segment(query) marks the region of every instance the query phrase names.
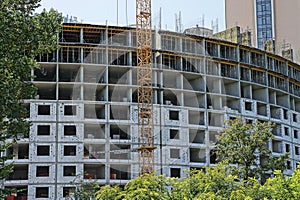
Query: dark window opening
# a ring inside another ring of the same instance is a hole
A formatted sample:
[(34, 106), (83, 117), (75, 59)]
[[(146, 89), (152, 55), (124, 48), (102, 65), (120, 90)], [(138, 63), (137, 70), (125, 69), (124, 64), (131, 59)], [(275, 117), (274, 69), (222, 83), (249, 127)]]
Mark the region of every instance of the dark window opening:
[(179, 111), (169, 111), (169, 119), (172, 120), (179, 120)]
[(219, 134), (217, 131), (209, 131), (209, 141), (212, 145), (213, 144), (217, 143), (217, 138)]
[(38, 108), (38, 115), (50, 115), (50, 105), (39, 105)]
[(253, 120), (251, 119), (246, 119), (246, 124), (253, 124)]
[(287, 161), (287, 169), (291, 170), (292, 168), (291, 161)]
[(63, 169), (63, 176), (75, 176), (76, 174), (76, 166), (64, 166)]
[(6, 197), (6, 200), (9, 200), (11, 197), (11, 200), (27, 200), (28, 198), (28, 186), (20, 186), (14, 185), (16, 186), (9, 186), (4, 188), (6, 189), (13, 190), (17, 191), (15, 193), (10, 195)]
[(298, 131), (296, 130), (294, 130), (294, 138), (297, 139), (298, 139)]
[(122, 139), (126, 140), (130, 139), (130, 134), (128, 132), (128, 127), (124, 126), (115, 125), (111, 125), (110, 128), (110, 137), (113, 139), (119, 139), (123, 140)]
[(290, 145), (288, 144), (285, 145), (286, 151), (286, 152), (290, 152)]
[(37, 96), (34, 98), (38, 99), (55, 100), (56, 98), (56, 85), (50, 85), (44, 86), (45, 85), (41, 86), (37, 86)]
[(126, 172), (127, 169), (128, 171), (127, 166), (122, 166), (121, 168), (116, 166), (112, 166), (114, 167), (110, 168), (110, 179), (128, 180), (130, 179), (130, 174), (127, 170)]
[(229, 120), (236, 120), (236, 117), (231, 116), (230, 115)]
[(65, 105), (67, 106), (64, 106), (64, 115), (70, 115), (68, 116), (72, 115), (76, 115), (76, 106), (69, 105)]
[(85, 145), (84, 150), (84, 158), (87, 159), (105, 159), (105, 144), (99, 145), (100, 144), (95, 144), (93, 145)]
[(76, 146), (64, 146), (64, 156), (75, 156), (76, 154)]
[(13, 170), (9, 175), (8, 174), (7, 180), (28, 180), (28, 165), (14, 165)]
[(37, 187), (36, 190), (36, 198), (49, 198), (49, 188), (47, 187)]
[(59, 88), (59, 94), (58, 99), (61, 100), (77, 100), (81, 99), (81, 95), (80, 97), (81, 90), (80, 86), (76, 85), (72, 85), (68, 84), (69, 85), (60, 85)]
[(203, 130), (194, 130), (190, 129), (189, 132), (189, 142), (191, 143), (195, 143), (204, 144), (205, 142), (205, 131)]
[(284, 119), (288, 119), (288, 111), (287, 110), (283, 110), (284, 115)]
[(29, 155), (29, 144), (19, 144), (18, 153), (18, 159), (28, 159)]
[(179, 130), (171, 129), (170, 130), (170, 139), (180, 139), (179, 132)]
[(210, 153), (210, 164), (216, 164), (217, 162), (217, 156), (215, 151), (213, 150), (211, 150)]
[(50, 125), (38, 125), (37, 128), (37, 135), (50, 135)]
[(86, 29), (84, 29), (83, 37), (83, 41), (86, 43), (90, 43), (97, 44), (101, 43), (103, 41), (104, 35), (105, 34), (103, 30), (98, 30), (94, 32), (91, 32)]
[[(79, 67), (75, 67), (75, 66), (71, 68), (60, 68), (59, 71), (59, 81), (62, 82), (75, 82), (79, 81), (80, 77), (80, 72)], [(66, 57), (62, 59), (64, 60), (62, 61), (67, 62), (72, 62), (70, 63), (79, 62), (77, 61), (81, 60), (76, 57), (68, 58), (70, 57)], [(64, 50), (63, 48), (62, 50)]]
[[(37, 81), (56, 81), (56, 68), (54, 67), (40, 67), (39, 69), (35, 69), (34, 72), (35, 77), (34, 80)], [(54, 58), (49, 58), (48, 56), (48, 60), (46, 57), (46, 60), (51, 61), (53, 61)], [(47, 54), (50, 55), (52, 54)], [(52, 55), (53, 57), (53, 54)]]
[[(61, 47), (58, 52), (60, 56), (59, 57), (59, 62), (74, 63), (80, 63), (82, 62), (80, 58), (81, 58), (81, 53), (80, 48), (74, 47), (76, 48), (68, 47)], [(59, 71), (60, 71), (59, 78), (61, 82), (66, 82), (69, 80), (63, 76), (65, 75), (61, 76), (61, 72), (67, 70), (63, 70), (61, 67)], [(84, 49), (84, 53), (90, 50), (88, 49)]]
[(272, 142), (272, 146), (273, 152), (278, 153), (282, 153), (283, 150), (281, 141), (279, 141), (273, 140)]
[(49, 166), (37, 166), (36, 169), (36, 177), (49, 177)]
[(171, 168), (170, 171), (170, 176), (172, 177), (176, 177), (180, 178), (180, 170), (181, 172), (180, 168)]
[[(240, 74), (241, 80), (248, 81), (250, 81), (250, 69), (249, 69), (242, 67), (240, 69)], [(241, 57), (241, 62), (243, 62), (242, 58), (243, 59), (242, 57)], [(243, 97), (246, 97), (246, 95), (243, 95)], [(245, 57), (244, 59), (246, 59)]]
[[(105, 126), (104, 124), (98, 125), (100, 124), (85, 124), (84, 127), (84, 138), (91, 139), (105, 139)], [(112, 130), (111, 128), (110, 133), (112, 136)]]
[[(99, 164), (84, 164), (84, 179), (105, 179), (105, 165)], [(118, 168), (122, 168), (119, 164)], [(109, 172), (112, 173), (112, 171)]]
[(272, 130), (272, 132), (274, 135), (281, 136), (282, 135), (281, 132), (281, 126), (277, 124)]
[(299, 149), (299, 147), (297, 146), (295, 146), (295, 155), (299, 155), (300, 154)]
[(245, 110), (250, 111), (252, 111), (252, 103), (250, 102), (245, 102)]
[(71, 197), (69, 196), (75, 193), (75, 187), (63, 187), (63, 197), (66, 197), (64, 198), (69, 197)]
[(297, 122), (297, 114), (293, 114), (293, 122)]
[(38, 146), (37, 149), (37, 156), (49, 156), (50, 152), (50, 147), (48, 146)]
[[(209, 94), (208, 96), (207, 94), (206, 102), (207, 100), (207, 107), (205, 108), (212, 108), (212, 101)], [(206, 91), (210, 91), (209, 90), (206, 86)]]
[(198, 162), (202, 163), (206, 163), (206, 151), (205, 149), (191, 148), (190, 151), (190, 162), (195, 162), (200, 163)]
[(24, 118), (29, 118), (30, 116), (30, 104), (28, 103), (24, 104), (23, 103), (24, 112), (22, 116)]
[(284, 134), (287, 136), (289, 136), (289, 128), (288, 127), (284, 127)]
[(218, 45), (214, 43), (206, 42), (206, 45), (207, 55), (212, 56), (218, 57), (216, 56), (218, 56)]
[(76, 136), (76, 126), (74, 125), (65, 125), (64, 128), (64, 135), (67, 136)]
[(62, 33), (59, 34), (60, 41), (65, 42), (79, 43), (80, 41), (80, 30), (81, 29), (77, 28), (75, 29), (71, 32), (67, 31), (69, 32), (65, 31), (64, 33), (64, 30), (60, 32)]
[(170, 158), (174, 158), (179, 159), (180, 157), (180, 150), (178, 149), (170, 149)]

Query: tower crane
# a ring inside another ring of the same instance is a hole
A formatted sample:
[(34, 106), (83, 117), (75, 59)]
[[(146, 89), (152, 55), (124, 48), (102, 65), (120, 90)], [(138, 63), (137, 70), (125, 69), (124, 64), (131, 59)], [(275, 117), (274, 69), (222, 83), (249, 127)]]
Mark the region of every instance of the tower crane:
[(152, 37), (151, 24), (152, 26), (151, 17), (151, 0), (136, 0), (136, 34), (137, 56), (137, 71), (138, 103), (138, 154), (139, 170), (139, 174), (152, 173), (154, 170), (154, 151), (155, 147), (154, 145), (153, 122), (153, 99), (152, 76)]

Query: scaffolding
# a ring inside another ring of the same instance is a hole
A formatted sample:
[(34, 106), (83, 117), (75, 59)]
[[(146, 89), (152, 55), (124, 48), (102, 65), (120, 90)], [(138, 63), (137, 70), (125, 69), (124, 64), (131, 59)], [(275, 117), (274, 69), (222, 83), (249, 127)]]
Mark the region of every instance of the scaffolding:
[(153, 123), (153, 105), (152, 101), (153, 97), (152, 78), (152, 42), (151, 19), (151, 0), (136, 0), (136, 18), (137, 50), (137, 72), (138, 94), (138, 141), (139, 145), (138, 149), (139, 161), (139, 174), (149, 173), (153, 172), (154, 168), (154, 152)]

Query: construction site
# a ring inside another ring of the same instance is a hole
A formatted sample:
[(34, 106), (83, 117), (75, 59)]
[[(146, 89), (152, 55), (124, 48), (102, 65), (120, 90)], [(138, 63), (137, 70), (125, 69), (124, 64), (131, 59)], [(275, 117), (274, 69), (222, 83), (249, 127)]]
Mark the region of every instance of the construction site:
[[(64, 23), (59, 38), (60, 47), (57, 51), (37, 57), (41, 68), (31, 71), (35, 77), (32, 81), (38, 89), (38, 94), (35, 99), (25, 100), (25, 105), (28, 110), (28, 119), (33, 122), (27, 139), (22, 139), (5, 153), (13, 156), (14, 172), (4, 183), (5, 187), (23, 189), (14, 196), (32, 199), (63, 199), (76, 190), (76, 183), (91, 182), (101, 185), (114, 184), (124, 185), (131, 179), (142, 173), (154, 171), (158, 174), (164, 174), (171, 177), (184, 177), (188, 170), (216, 164), (216, 157), (214, 150), (216, 136), (222, 128), (225, 120), (242, 117), (249, 123), (257, 121), (270, 121), (276, 123), (276, 127), (273, 131), (275, 138), (269, 142), (268, 146), (275, 156), (290, 152), (286, 173), (291, 174), (300, 160), (300, 66), (287, 58), (249, 46), (249, 33), (241, 33), (237, 27), (229, 38), (224, 32), (214, 36), (201, 35), (195, 28), (182, 33), (158, 29), (148, 29), (148, 33), (136, 31), (138, 28), (77, 23)], [(146, 38), (151, 37), (147, 44), (138, 44)], [(149, 66), (141, 70), (141, 66)]]

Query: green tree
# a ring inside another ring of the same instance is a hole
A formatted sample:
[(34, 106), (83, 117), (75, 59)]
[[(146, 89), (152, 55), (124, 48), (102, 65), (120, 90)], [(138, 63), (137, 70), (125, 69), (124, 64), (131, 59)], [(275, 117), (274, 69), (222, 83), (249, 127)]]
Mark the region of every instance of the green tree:
[(119, 200), (123, 199), (124, 193), (118, 185), (113, 186), (107, 185), (102, 187), (101, 187), (99, 191), (96, 192), (96, 199), (99, 200)]
[(166, 179), (163, 175), (145, 174), (144, 174), (134, 179), (133, 179), (126, 184), (124, 190), (125, 194), (123, 199), (126, 200), (153, 200), (157, 199), (164, 200), (168, 200), (169, 198), (169, 192), (167, 183)]
[(164, 177), (164, 175), (144, 174), (131, 180), (126, 184), (122, 191), (119, 186), (102, 186), (99, 191), (96, 192), (96, 200), (116, 200), (120, 199), (125, 200), (154, 200), (158, 199), (162, 200), (166, 200), (170, 199), (168, 186), (168, 179)]
[[(240, 182), (242, 183), (242, 186), (240, 190), (239, 191), (241, 195), (241, 193), (244, 194), (248, 199), (259, 200), (266, 199), (270, 196), (268, 192), (261, 184), (257, 179), (253, 178), (249, 178), (248, 180)], [(236, 194), (232, 193), (233, 196)]]
[(291, 178), (290, 179), (289, 186), (290, 184), (291, 192), (295, 198), (296, 199), (300, 199), (300, 165), (298, 164), (297, 168), (294, 172)]
[[(252, 191), (256, 190), (256, 191), (260, 190), (261, 186), (259, 182), (255, 179), (251, 179), (251, 183), (248, 181), (239, 181), (239, 178), (237, 176), (230, 174), (229, 165), (225, 163), (221, 163), (217, 165), (212, 167), (206, 167), (202, 170), (192, 170), (189, 177), (184, 178), (180, 179), (171, 179), (171, 184), (172, 189), (170, 195), (172, 200), (188, 200), (192, 199), (196, 200), (217, 199), (223, 200), (228, 199), (237, 200), (252, 199), (252, 195), (257, 195)], [(264, 193), (258, 197), (264, 197)], [(262, 199), (264, 198), (257, 198)]]
[[(170, 194), (170, 199), (175, 200), (188, 200), (193, 198), (191, 197), (194, 197), (197, 190), (195, 187), (192, 187), (197, 180), (194, 175), (189, 177), (183, 178), (169, 178), (168, 181), (168, 186), (169, 184), (172, 188), (172, 190)], [(195, 172), (194, 170), (190, 173), (195, 174), (196, 170)]]
[(285, 177), (280, 170), (276, 171), (275, 172), (275, 177), (273, 178), (268, 179), (264, 185), (263, 184), (263, 188), (269, 196), (268, 195), (268, 199), (300, 199), (300, 168), (299, 165), (297, 169), (296, 169), (291, 177)]
[(280, 171), (276, 170), (274, 178), (270, 178), (262, 185), (257, 179), (252, 178), (242, 181), (235, 175), (231, 175), (230, 165), (223, 162), (213, 167), (206, 167), (201, 170), (191, 170), (189, 177), (179, 178), (167, 178), (162, 175), (159, 176), (151, 174), (147, 174), (133, 179), (122, 189), (118, 186), (109, 186), (109, 185), (101, 187), (97, 193), (96, 200), (125, 200), (129, 199), (150, 200), (162, 199), (171, 200), (210, 200), (247, 200), (288, 199), (300, 199), (300, 167), (297, 168), (291, 177), (285, 177)]
[(88, 200), (95, 199), (96, 195), (97, 195), (96, 193), (99, 188), (99, 186), (94, 182), (86, 182), (80, 181), (82, 182), (76, 183), (75, 182), (76, 188), (74, 195), (75, 199), (78, 200)]
[(232, 168), (233, 174), (238, 175), (239, 178), (246, 180), (251, 177), (255, 177), (259, 179), (264, 182), (267, 177), (275, 170), (284, 170), (286, 167), (286, 161), (288, 157), (288, 154), (283, 155), (278, 157), (273, 156), (271, 151), (267, 147), (268, 141), (274, 138), (272, 131), (274, 125), (269, 122), (256, 122), (252, 124), (245, 123), (239, 118), (235, 120), (231, 120), (227, 121), (226, 126), (217, 138), (218, 142), (216, 145), (216, 153), (219, 160), (223, 160), (231, 164), (235, 164), (237, 166)]
[[(236, 187), (238, 183), (236, 177), (227, 173), (227, 165), (222, 164), (214, 167), (206, 167), (202, 170), (191, 170), (189, 178), (184, 178), (185, 186), (184, 188), (177, 184), (172, 184), (174, 188), (173, 189), (171, 194), (177, 198), (173, 199), (182, 199), (177, 197), (180, 193), (184, 200), (185, 199), (198, 199), (196, 200), (205, 199), (228, 199), (231, 193)], [(189, 188), (189, 190), (186, 189)]]
[[(57, 46), (57, 34), (60, 29), (62, 19), (60, 14), (53, 10), (48, 12), (44, 10), (41, 14), (34, 14), (35, 9), (39, 6), (40, 0), (2, 0), (0, 3), (0, 88), (0, 151), (3, 152), (19, 138), (28, 133), (30, 124), (24, 117), (28, 113), (23, 106), (23, 99), (29, 99), (34, 97), (36, 91), (34, 85), (30, 84), (31, 76), (30, 70), (37, 65), (35, 58), (39, 55), (54, 50)], [(0, 179), (4, 179), (13, 169), (13, 165), (6, 164), (6, 160), (10, 158), (1, 155), (0, 160)], [(0, 188), (0, 199), (6, 196), (7, 190)]]

